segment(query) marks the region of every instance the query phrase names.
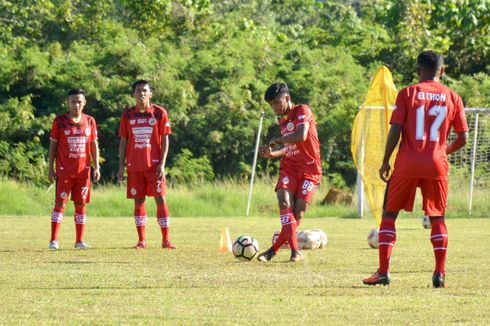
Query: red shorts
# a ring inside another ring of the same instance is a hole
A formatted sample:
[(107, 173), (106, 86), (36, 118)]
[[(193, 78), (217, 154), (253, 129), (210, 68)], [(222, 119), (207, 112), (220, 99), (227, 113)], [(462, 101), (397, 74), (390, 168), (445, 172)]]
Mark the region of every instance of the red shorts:
[(279, 178), (275, 188), (276, 192), (279, 189), (285, 189), (294, 194), (295, 199), (299, 198), (304, 199), (307, 203), (311, 203), (312, 198), (320, 182), (321, 174), (310, 174), (290, 169), (280, 170)]
[(90, 203), (90, 184), (91, 186), (90, 178), (81, 178), (83, 179), (60, 177), (56, 177), (56, 197), (55, 201), (58, 202), (66, 203), (71, 192), (71, 200), (75, 202), (84, 203)]
[(159, 197), (164, 197), (166, 194), (166, 187), (165, 178), (158, 178), (155, 167), (150, 170), (142, 172), (128, 172), (127, 185), (127, 198), (133, 199), (136, 198), (140, 199), (146, 196)]
[(447, 202), (448, 184), (448, 180), (424, 179), (403, 177), (393, 176), (390, 180), (387, 186), (385, 196), (385, 210), (389, 212), (397, 212), (403, 209), (407, 211), (412, 211), (417, 187), (420, 187), (423, 199), (423, 209), (426, 216), (444, 216)]

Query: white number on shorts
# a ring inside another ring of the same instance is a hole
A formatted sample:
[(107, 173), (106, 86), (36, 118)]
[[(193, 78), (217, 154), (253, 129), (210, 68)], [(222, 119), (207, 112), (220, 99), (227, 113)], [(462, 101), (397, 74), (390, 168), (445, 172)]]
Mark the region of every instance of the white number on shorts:
[(314, 187), (314, 186), (313, 182), (306, 180), (305, 180), (302, 186), (302, 188), (303, 190), (312, 191)]
[(89, 187), (81, 187), (81, 192), (82, 198), (85, 198), (86, 197), (88, 193)]
[[(432, 124), (430, 128), (430, 141), (439, 141), (439, 129), (446, 117), (447, 113), (447, 106), (442, 106), (436, 105), (431, 107), (428, 112), (429, 116), (435, 116), (436, 118)], [(416, 109), (416, 140), (425, 140), (425, 135), (424, 131), (425, 127), (425, 106), (423, 105)]]
[(159, 193), (161, 192), (161, 182), (159, 179), (157, 182), (157, 189), (156, 187), (157, 193)]

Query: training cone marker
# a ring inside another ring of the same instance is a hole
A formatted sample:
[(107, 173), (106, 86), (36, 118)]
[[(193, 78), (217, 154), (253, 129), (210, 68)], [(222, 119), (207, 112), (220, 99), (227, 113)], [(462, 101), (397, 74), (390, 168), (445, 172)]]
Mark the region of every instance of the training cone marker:
[(219, 252), (231, 252), (232, 250), (232, 246), (230, 237), (228, 227), (226, 227), (221, 230), (221, 235), (219, 248)]

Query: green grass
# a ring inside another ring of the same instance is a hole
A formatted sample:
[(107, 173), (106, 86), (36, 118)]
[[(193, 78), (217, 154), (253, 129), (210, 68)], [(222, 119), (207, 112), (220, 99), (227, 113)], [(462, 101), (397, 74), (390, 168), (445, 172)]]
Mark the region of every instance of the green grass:
[[(220, 217), (232, 217), (245, 216), (249, 184), (232, 181), (217, 181), (213, 183), (206, 183), (193, 187), (185, 186), (169, 187), (167, 194), (170, 210), (172, 216), (199, 217), (203, 216)], [(11, 180), (0, 179), (0, 215), (48, 216), (51, 212), (54, 198), (54, 188), (42, 188), (15, 182)], [(133, 202), (126, 199), (125, 185), (94, 185), (92, 192), (92, 201), (87, 208), (89, 216), (132, 216)], [(450, 188), (447, 213), (447, 218), (472, 217), (487, 217), (490, 210), (490, 191), (486, 189), (475, 189), (473, 201), (473, 211), (471, 216), (468, 215), (468, 189), (463, 185), (453, 184)], [(275, 217), (278, 213), (276, 196), (274, 192), (275, 180), (262, 179), (255, 183), (251, 204), (250, 216)], [(357, 217), (357, 210), (355, 204), (349, 205), (329, 205), (325, 206), (320, 203), (330, 188), (327, 184), (322, 184), (315, 195), (312, 205), (307, 214), (311, 218), (327, 216)], [(401, 213), (403, 217), (412, 217), (423, 216), (419, 191), (413, 213)], [(147, 202), (147, 209), (150, 216), (154, 216), (155, 210), (153, 199), (149, 198)], [(71, 215), (73, 210), (71, 202), (67, 208), (66, 214)], [(370, 216), (366, 198), (366, 215)]]
[(271, 263), (237, 262), (230, 253), (217, 252), (221, 227), (229, 226), (232, 238), (247, 233), (257, 238), (263, 250), (269, 245), (272, 234), (280, 225), (277, 218), (173, 218), (171, 237), (179, 247), (175, 252), (159, 249), (160, 236), (156, 221), (150, 219), (148, 227), (149, 249), (141, 251), (130, 249), (136, 239), (132, 218), (110, 217), (89, 217), (85, 239), (95, 248), (85, 251), (73, 250), (74, 228), (72, 220), (66, 216), (61, 229), (60, 242), (62, 250), (53, 253), (47, 250), (49, 235), (49, 218), (26, 216), (0, 216), (2, 247), (0, 254), (0, 324), (204, 324), (339, 325), (364, 324), (369, 325), (448, 324), (489, 325), (490, 321), (490, 258), (488, 254), (490, 219), (450, 219), (448, 223), (450, 237), (447, 268), (448, 289), (431, 289), (433, 257), (428, 230), (423, 230), (419, 219), (403, 218), (397, 222), (398, 241), (393, 253), (392, 284), (388, 287), (369, 287), (361, 285), (361, 279), (374, 271), (377, 264), (377, 251), (368, 248), (365, 237), (374, 224), (374, 219), (306, 218), (302, 228), (320, 227), (327, 232), (330, 241), (325, 249), (305, 252), (306, 262), (297, 264), (286, 263), (288, 252), (282, 250)]

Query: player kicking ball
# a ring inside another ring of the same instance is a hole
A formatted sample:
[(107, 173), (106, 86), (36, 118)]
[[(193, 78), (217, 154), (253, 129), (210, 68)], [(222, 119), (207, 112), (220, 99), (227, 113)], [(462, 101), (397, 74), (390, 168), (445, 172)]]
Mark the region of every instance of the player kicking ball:
[[(54, 250), (59, 250), (58, 233), (68, 198), (71, 193), (71, 199), (74, 203), (75, 213), (74, 217), (76, 228), (76, 235), (75, 248), (80, 249), (91, 248), (83, 240), (84, 231), (86, 220), (86, 208), (85, 204), (90, 202), (90, 177), (91, 173), (90, 164), (90, 155), (94, 163), (93, 179), (98, 182), (100, 178), (99, 157), (99, 150), (97, 140), (97, 130), (96, 123), (93, 117), (83, 113), (86, 102), (84, 89), (73, 89), (68, 92), (68, 104), (69, 112), (55, 118), (51, 129), (49, 150), (48, 177), (50, 182), (56, 181), (56, 192), (55, 203), (51, 218), (51, 237), (49, 249)], [(56, 173), (54, 166), (56, 161)]]
[(145, 227), (147, 222), (147, 215), (145, 205), (145, 196), (151, 196), (155, 199), (157, 211), (157, 221), (160, 227), (162, 236), (162, 248), (173, 249), (177, 248), (169, 240), (169, 232), (170, 220), (169, 211), (166, 201), (165, 165), (167, 157), (169, 141), (168, 137), (171, 133), (170, 123), (165, 108), (151, 103), (152, 91), (150, 83), (145, 80), (138, 80), (132, 85), (133, 95), (136, 101), (136, 105), (123, 111), (120, 123), (119, 134), (120, 138), (119, 155), (120, 156), (118, 178), (122, 181), (126, 164), (128, 173), (127, 182), (127, 199), (134, 199), (134, 218), (139, 239), (135, 249), (143, 249), (147, 247)]
[[(277, 240), (272, 247), (258, 256), (258, 260), (263, 262), (270, 261), (276, 254), (283, 244), (287, 241), (291, 249), (290, 262), (299, 262), (304, 258), (299, 250), (296, 229), (300, 224), (306, 210), (309, 206), (314, 193), (321, 179), (322, 173), (320, 155), (320, 146), (317, 133), (316, 125), (312, 111), (307, 105), (293, 105), (287, 85), (283, 83), (275, 83), (267, 89), (264, 97), (278, 117), (281, 136), (271, 140), (268, 145), (260, 146), (260, 152), (263, 158), (281, 158), (279, 179), (275, 188), (280, 212), (280, 220), (282, 227)], [(283, 145), (280, 149), (272, 150), (275, 145)]]
[[(433, 288), (445, 288), (445, 264), (448, 241), (448, 234), (444, 217), (446, 207), (448, 188), (448, 155), (458, 150), (465, 145), (468, 137), (468, 128), (461, 96), (439, 82), (444, 71), (442, 54), (432, 51), (424, 51), (417, 57), (417, 69), (420, 82), (401, 90), (398, 94), (395, 107), (390, 121), (391, 127), (388, 135), (383, 162), (379, 171), (381, 179), (387, 182), (383, 214), (379, 232), (379, 269), (370, 277), (363, 280), (366, 285), (390, 284), (389, 265), (391, 253), (396, 241), (395, 221), (400, 210), (412, 211), (417, 186), (420, 187), (423, 199), (423, 209), (431, 221), (431, 233), (430, 240), (433, 246), (435, 258), (435, 268), (432, 279)], [(402, 135), (400, 147), (396, 159), (392, 176), (388, 181), (391, 168), (389, 160)], [(457, 135), (455, 140), (448, 144), (447, 139), (452, 126)]]

